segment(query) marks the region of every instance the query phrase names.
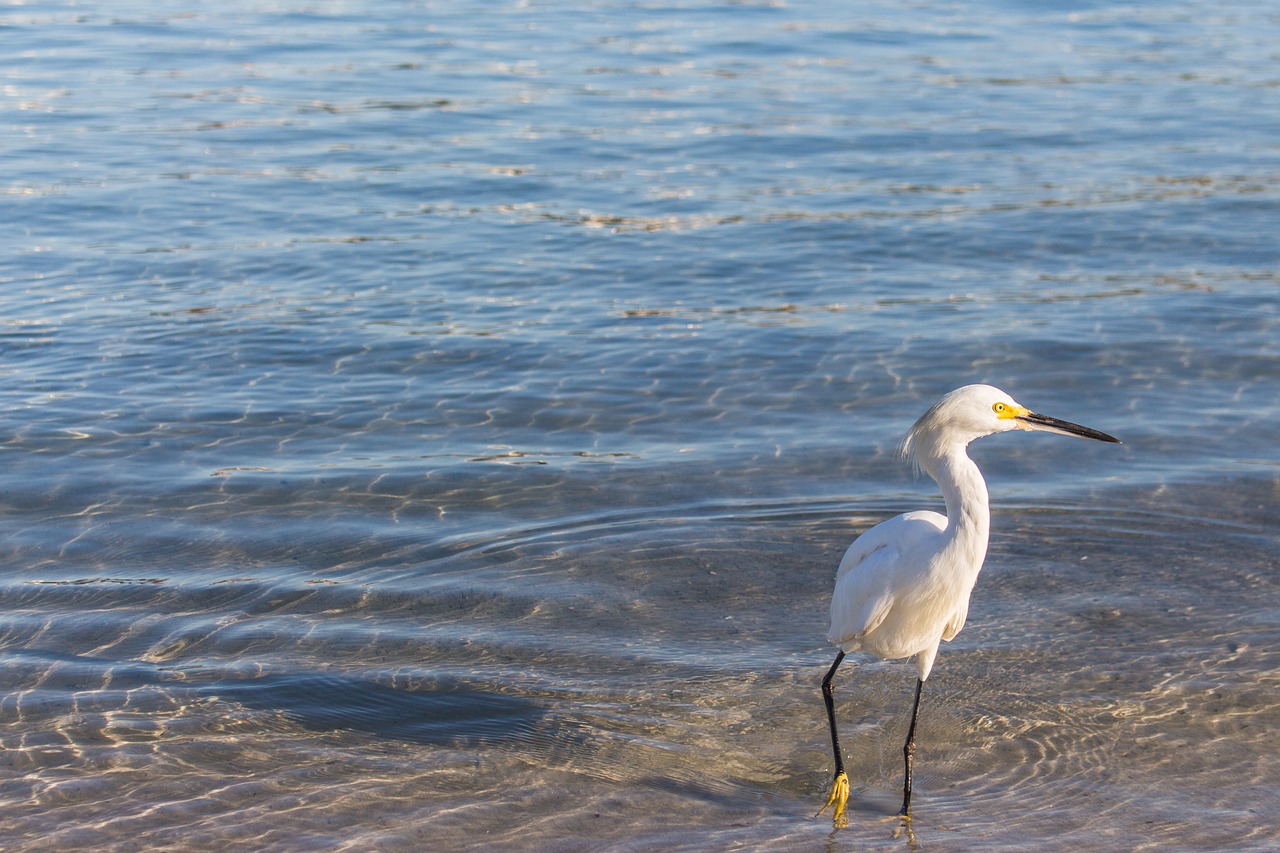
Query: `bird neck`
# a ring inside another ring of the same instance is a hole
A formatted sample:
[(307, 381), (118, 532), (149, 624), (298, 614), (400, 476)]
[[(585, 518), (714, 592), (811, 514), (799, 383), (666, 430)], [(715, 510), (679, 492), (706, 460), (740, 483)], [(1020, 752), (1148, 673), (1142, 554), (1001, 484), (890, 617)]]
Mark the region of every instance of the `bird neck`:
[(946, 504), (948, 524), (946, 532), (951, 546), (959, 549), (976, 572), (981, 566), (987, 547), (990, 523), (989, 500), (985, 481), (978, 467), (968, 456), (963, 446), (937, 460), (929, 472), (938, 483)]

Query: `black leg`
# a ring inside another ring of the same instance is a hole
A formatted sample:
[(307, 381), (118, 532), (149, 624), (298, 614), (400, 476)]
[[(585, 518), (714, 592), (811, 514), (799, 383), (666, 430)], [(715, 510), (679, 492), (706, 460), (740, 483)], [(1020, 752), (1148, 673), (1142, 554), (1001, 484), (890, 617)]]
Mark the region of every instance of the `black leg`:
[(844, 770), (840, 746), (837, 731), (832, 682), (837, 670), (845, 656), (844, 652), (840, 650), (822, 682), (822, 692), (827, 712), (835, 764), (835, 775), (839, 776)]
[(904, 795), (903, 803), (900, 815), (905, 817), (909, 815), (910, 802), (912, 791), (912, 766), (915, 749), (915, 731), (923, 684), (923, 680), (918, 680), (916, 688), (912, 714), (906, 742), (903, 749), (905, 766)]
[(844, 815), (850, 788), (848, 778), (843, 766), (843, 761), (837, 733), (832, 682), (834, 676), (845, 655), (840, 650), (822, 682), (822, 691), (828, 716), (835, 764), (835, 772), (828, 801), (818, 814), (825, 812), (827, 808), (833, 808), (833, 823), (837, 828), (847, 825)]

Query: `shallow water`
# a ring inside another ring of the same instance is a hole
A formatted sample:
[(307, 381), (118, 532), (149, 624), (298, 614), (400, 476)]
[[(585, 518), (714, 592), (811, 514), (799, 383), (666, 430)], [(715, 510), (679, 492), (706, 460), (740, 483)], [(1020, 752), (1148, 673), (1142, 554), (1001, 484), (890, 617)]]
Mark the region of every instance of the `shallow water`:
[[(1, 11), (4, 76), (7, 228), (0, 263), (0, 602), (0, 845), (7, 849), (251, 849), (808, 850), (817, 848), (1273, 850), (1280, 842), (1278, 707), (1280, 435), (1276, 15), (1253, 3), (1094, 6), (1048, 11), (1012, 4), (661, 3), (401, 4), (287, 3), (202, 6), (26, 4)], [(894, 457), (904, 430), (943, 391), (974, 380), (997, 383), (1030, 407), (1120, 435), (1120, 448), (1037, 434), (996, 437), (973, 446), (994, 498), (993, 545), (963, 633), (942, 650), (921, 710), (913, 840), (893, 835), (913, 668), (855, 658), (838, 679), (842, 735), (855, 791), (847, 830), (814, 818), (832, 769), (818, 682), (830, 661), (824, 616), (835, 566), (847, 542), (878, 519), (939, 500)]]

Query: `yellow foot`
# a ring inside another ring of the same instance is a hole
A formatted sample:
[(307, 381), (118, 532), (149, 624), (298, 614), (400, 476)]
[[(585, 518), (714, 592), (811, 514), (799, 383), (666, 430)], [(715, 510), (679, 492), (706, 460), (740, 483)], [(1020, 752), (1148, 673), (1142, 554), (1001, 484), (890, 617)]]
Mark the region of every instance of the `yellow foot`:
[(897, 839), (905, 836), (908, 842), (914, 847), (918, 842), (913, 826), (910, 814), (899, 814), (893, 818), (897, 823), (892, 835), (892, 839)]
[(837, 827), (843, 827), (847, 825), (845, 814), (846, 806), (850, 791), (850, 785), (846, 772), (840, 772), (835, 776), (828, 801), (819, 812), (818, 817), (829, 808), (834, 807), (833, 816), (833, 825)]

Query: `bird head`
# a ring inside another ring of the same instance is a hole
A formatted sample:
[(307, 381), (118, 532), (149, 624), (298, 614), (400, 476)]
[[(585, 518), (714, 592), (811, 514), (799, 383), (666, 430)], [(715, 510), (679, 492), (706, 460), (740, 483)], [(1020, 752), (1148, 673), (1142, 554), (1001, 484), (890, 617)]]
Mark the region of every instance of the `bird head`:
[(918, 468), (930, 470), (933, 461), (950, 452), (961, 450), (973, 440), (990, 434), (1017, 429), (1045, 431), (1115, 443), (1120, 441), (1105, 433), (1077, 424), (1032, 412), (1000, 389), (987, 385), (969, 385), (949, 392), (917, 420), (903, 443), (902, 454)]

